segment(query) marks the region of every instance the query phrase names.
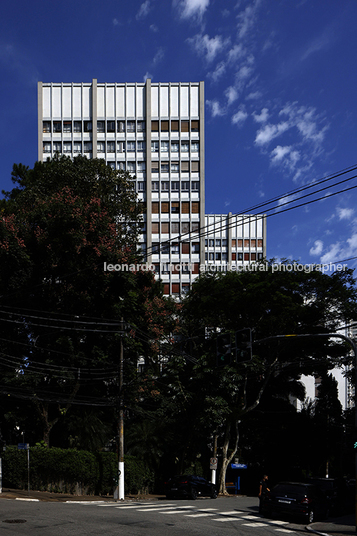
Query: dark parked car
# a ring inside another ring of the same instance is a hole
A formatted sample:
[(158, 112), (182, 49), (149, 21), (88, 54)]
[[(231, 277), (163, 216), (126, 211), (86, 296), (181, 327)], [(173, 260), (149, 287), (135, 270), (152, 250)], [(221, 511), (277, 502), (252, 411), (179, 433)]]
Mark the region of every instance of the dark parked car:
[(179, 497), (195, 499), (199, 496), (207, 496), (213, 499), (217, 498), (218, 494), (218, 490), (215, 484), (213, 484), (202, 477), (189, 475), (185, 475), (181, 476), (176, 476), (170, 479), (165, 483), (166, 487), (166, 497), (170, 499), (175, 497)]
[(287, 482), (283, 482), (276, 485), (271, 491), (267, 499), (263, 505), (263, 513), (270, 515), (278, 514), (283, 515), (287, 515), (301, 520), (310, 523), (317, 519), (325, 519), (328, 515), (329, 506), (327, 497), (318, 487), (312, 484)]
[(354, 511), (354, 500), (355, 490), (350, 488), (346, 480), (342, 478), (310, 478), (309, 483), (313, 484), (320, 488), (324, 492), (327, 497), (329, 505), (329, 513), (336, 516), (345, 514)]

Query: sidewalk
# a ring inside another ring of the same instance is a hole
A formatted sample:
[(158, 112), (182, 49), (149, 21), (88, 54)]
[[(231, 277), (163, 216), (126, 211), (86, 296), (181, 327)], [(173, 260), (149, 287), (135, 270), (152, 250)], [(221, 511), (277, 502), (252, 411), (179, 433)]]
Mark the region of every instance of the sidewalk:
[(355, 514), (351, 514), (349, 515), (333, 519), (323, 522), (316, 522), (311, 524), (306, 527), (308, 531), (316, 534), (332, 536), (347, 536), (356, 535), (356, 523)]

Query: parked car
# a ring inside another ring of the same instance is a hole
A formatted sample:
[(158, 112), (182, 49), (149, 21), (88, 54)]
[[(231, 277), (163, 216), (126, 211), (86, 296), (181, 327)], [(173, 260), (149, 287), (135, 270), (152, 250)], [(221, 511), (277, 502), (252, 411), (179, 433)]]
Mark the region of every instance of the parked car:
[(199, 496), (207, 496), (216, 499), (218, 495), (218, 490), (216, 485), (199, 476), (185, 475), (181, 476), (176, 476), (165, 482), (166, 490), (166, 497), (170, 499), (175, 497), (190, 498), (194, 500)]
[(324, 492), (327, 497), (329, 505), (329, 513), (336, 516), (345, 514), (353, 511), (354, 507), (354, 498), (355, 492), (354, 488), (349, 487), (347, 481), (342, 478), (310, 478), (309, 483), (313, 484), (320, 488)]
[(312, 484), (289, 482), (281, 482), (274, 487), (265, 501), (263, 505), (263, 514), (272, 515), (276, 514), (281, 515), (285, 515), (300, 519), (305, 522), (311, 523), (317, 519), (325, 519), (328, 515), (329, 506), (327, 498), (323, 491), (316, 486)]

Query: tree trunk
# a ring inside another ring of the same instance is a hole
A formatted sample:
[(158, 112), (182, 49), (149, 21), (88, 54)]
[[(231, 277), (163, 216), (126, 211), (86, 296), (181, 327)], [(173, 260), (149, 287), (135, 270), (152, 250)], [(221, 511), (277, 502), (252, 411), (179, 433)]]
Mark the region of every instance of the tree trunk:
[[(222, 453), (222, 465), (219, 477), (219, 493), (225, 495), (229, 495), (227, 491), (225, 486), (227, 469), (232, 460), (236, 454), (238, 449), (239, 439), (239, 420), (237, 419), (232, 422), (227, 420)], [(231, 427), (234, 426), (236, 434), (234, 446), (232, 452), (228, 457), (228, 452), (231, 435)]]

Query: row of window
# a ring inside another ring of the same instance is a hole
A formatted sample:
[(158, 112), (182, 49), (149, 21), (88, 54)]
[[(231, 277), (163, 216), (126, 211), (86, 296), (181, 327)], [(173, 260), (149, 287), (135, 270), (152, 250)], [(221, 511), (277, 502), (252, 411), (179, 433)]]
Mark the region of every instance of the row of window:
[(199, 214), (199, 205), (200, 205), (198, 201), (184, 201), (178, 202), (180, 201), (174, 201), (170, 202), (162, 201), (161, 204), (161, 212), (160, 209), (160, 202), (152, 202), (152, 214), (167, 213), (177, 213), (188, 214), (190, 213), (195, 214)]
[[(183, 182), (176, 181), (172, 181), (171, 184), (171, 192), (180, 192), (199, 191), (199, 181), (194, 181), (190, 183), (189, 181), (181, 181)], [(161, 192), (170, 192), (170, 181), (161, 181)], [(137, 184), (137, 191), (146, 191), (146, 182), (140, 181)], [(152, 191), (159, 191), (159, 187), (160, 183), (157, 181), (152, 181)], [(140, 169), (137, 170), (140, 171)]]
[[(162, 222), (162, 233), (166, 234), (169, 233), (169, 229), (171, 228), (171, 234), (186, 234), (190, 233), (190, 231), (194, 233), (199, 231), (199, 222), (171, 222), (171, 224), (168, 222)], [(152, 243), (153, 253), (158, 253), (160, 250), (160, 243)], [(155, 227), (157, 229), (159, 228)]]
[[(188, 254), (193, 253), (198, 254), (200, 245), (199, 242), (193, 242), (191, 243), (187, 242), (177, 243), (165, 244), (161, 244), (156, 242), (152, 244), (152, 254), (156, 254), (160, 252), (163, 254), (169, 254), (171, 251), (171, 254), (180, 254), (180, 249), (182, 254)], [(163, 225), (168, 225), (167, 223)]]
[[(232, 248), (248, 248), (263, 247), (263, 239), (232, 239)], [(227, 247), (228, 243), (227, 239), (205, 239), (205, 247)]]
[[(180, 283), (172, 283), (171, 286), (171, 294), (175, 295), (179, 295), (180, 293)], [(181, 286), (181, 294), (187, 294), (190, 288), (190, 284), (188, 283), (182, 283)], [(163, 287), (163, 291), (164, 295), (169, 295), (170, 293), (170, 284), (168, 283), (164, 283)]]
[[(146, 152), (146, 142), (138, 140), (139, 141), (106, 141), (97, 141), (97, 152), (117, 153), (134, 152)], [(84, 152), (92, 152), (93, 146), (92, 141), (73, 141), (73, 152), (78, 153), (82, 153), (82, 146)], [(72, 152), (72, 141), (63, 141), (63, 152)], [(190, 146), (189, 142), (181, 142), (181, 153), (189, 153)], [(50, 141), (45, 141), (43, 144), (43, 151), (47, 153), (51, 152), (52, 145)], [(57, 151), (61, 152), (62, 148), (62, 141), (55, 141), (53, 144), (53, 152)], [(154, 140), (151, 144), (151, 152), (154, 153), (159, 152), (159, 142)], [(169, 142), (165, 142), (161, 141), (161, 152), (169, 152)], [(199, 152), (199, 142), (191, 142), (191, 152)], [(171, 142), (171, 152), (179, 152), (179, 142)]]
[[(97, 132), (100, 133), (125, 133), (145, 132), (146, 128), (146, 122), (141, 120), (116, 120), (97, 120)], [(79, 120), (75, 121), (43, 121), (43, 133), (69, 133), (92, 132), (93, 128), (93, 124), (91, 120), (82, 121)], [(151, 131), (154, 132), (199, 132), (199, 120), (160, 120), (151, 120)]]

